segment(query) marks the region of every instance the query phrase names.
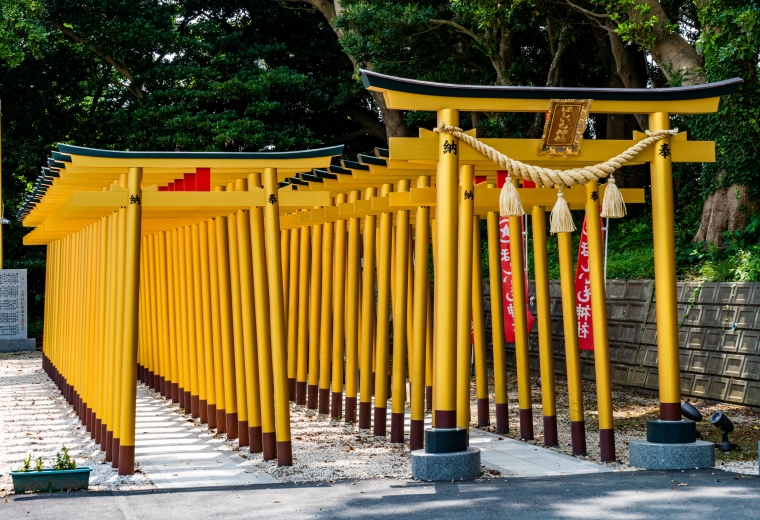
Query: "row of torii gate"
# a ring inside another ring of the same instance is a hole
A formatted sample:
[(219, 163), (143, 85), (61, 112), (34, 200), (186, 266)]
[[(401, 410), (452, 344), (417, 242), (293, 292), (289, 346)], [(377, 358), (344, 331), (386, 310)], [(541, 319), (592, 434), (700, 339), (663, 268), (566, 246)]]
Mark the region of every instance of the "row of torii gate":
[[(479, 424), (488, 424), (488, 389), (478, 219), (487, 220), (492, 316), (503, 315), (498, 230), (500, 188), (494, 186), (499, 165), (442, 127), (439, 133), (421, 129), (418, 138), (390, 138), (389, 148), (341, 161), (342, 146), (305, 151), (248, 153), (111, 151), (60, 144), (18, 215), (25, 226), (36, 228), (24, 238), (25, 245), (48, 245), (44, 330), (44, 366), (121, 475), (134, 472), (136, 378), (144, 382), (214, 428), (280, 465), (292, 465), (289, 401), (307, 405), (386, 436), (386, 406), (391, 395), (391, 440), (403, 443), (406, 382), (410, 381), (411, 449), (422, 448), (425, 411), (431, 408), (434, 428), (470, 427), (471, 324), (473, 320)], [(715, 113), (721, 96), (736, 91), (740, 80), (673, 89), (589, 89), (439, 85), (362, 71), (365, 87), (382, 92), (388, 109), (437, 111), (439, 125), (458, 126), (461, 111), (546, 112), (551, 100), (583, 98), (590, 113), (648, 113), (650, 130), (669, 130), (671, 114)], [(690, 141), (681, 133), (641, 152), (632, 164), (651, 164), (661, 420), (680, 420), (680, 384), (675, 287), (672, 162), (714, 162), (714, 143)], [(605, 186), (591, 181), (563, 192), (570, 209), (586, 211), (601, 455), (603, 462), (615, 459), (603, 259), (599, 212)], [(523, 189), (514, 174), (511, 181), (533, 220), (536, 296), (545, 444), (557, 444), (548, 273), (546, 212), (556, 205), (558, 186)], [(586, 453), (577, 332), (571, 233), (558, 232), (572, 442), (574, 454)], [(518, 161), (562, 170), (602, 162), (647, 137), (639, 133), (630, 140), (585, 140), (582, 147), (573, 127), (566, 153), (543, 155), (539, 139), (485, 139), (480, 141)], [(513, 290), (521, 438), (533, 439), (525, 292)], [(492, 321), (497, 432), (508, 431), (504, 329), (500, 318)], [(524, 287), (522, 240), (510, 240), (514, 287)], [(643, 190), (619, 190), (627, 203), (643, 202)], [(520, 216), (509, 215), (510, 235), (520, 236)], [(432, 241), (434, 276), (432, 299), (428, 255)]]

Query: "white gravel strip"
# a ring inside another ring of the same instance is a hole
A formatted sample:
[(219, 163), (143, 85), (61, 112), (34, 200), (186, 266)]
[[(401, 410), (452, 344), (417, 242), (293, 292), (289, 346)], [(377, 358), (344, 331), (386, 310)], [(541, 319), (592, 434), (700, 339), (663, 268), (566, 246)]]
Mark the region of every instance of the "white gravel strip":
[(0, 473), (0, 496), (13, 492), (12, 481), (8, 472), (19, 468), (28, 453), (33, 453), (33, 458), (42, 457), (49, 467), (55, 455), (65, 444), (78, 466), (91, 466), (90, 490), (113, 490), (146, 489), (154, 487), (148, 478), (140, 472), (139, 466), (133, 476), (119, 476), (109, 463), (105, 463), (105, 455), (90, 437), (76, 414), (41, 367), (42, 357), (40, 352), (0, 354)]

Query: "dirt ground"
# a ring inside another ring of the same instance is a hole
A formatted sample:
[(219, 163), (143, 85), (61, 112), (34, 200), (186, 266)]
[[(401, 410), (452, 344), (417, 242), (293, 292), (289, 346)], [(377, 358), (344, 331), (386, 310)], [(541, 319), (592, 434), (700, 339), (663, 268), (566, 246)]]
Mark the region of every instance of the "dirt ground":
[[(721, 442), (721, 431), (709, 423), (709, 416), (716, 411), (724, 412), (734, 424), (735, 430), (730, 436), (730, 441), (741, 446), (741, 450), (724, 453), (716, 450), (716, 466), (727, 470), (758, 474), (758, 444), (760, 437), (760, 409), (708, 400), (685, 398), (701, 412), (704, 420), (696, 425), (704, 440), (711, 442)], [(633, 469), (628, 464), (628, 441), (646, 438), (646, 420), (659, 418), (659, 402), (656, 393), (642, 389), (613, 385), (612, 393), (617, 462), (609, 466), (620, 470)], [(588, 456), (583, 458), (600, 464), (596, 386), (594, 382), (582, 381)], [(567, 387), (567, 379), (556, 375), (555, 385), (558, 429), (560, 446), (554, 450), (571, 455)], [(535, 439), (527, 442), (543, 446), (543, 424), (541, 404), (541, 389), (538, 377), (534, 374), (531, 379)], [(507, 437), (519, 439), (519, 416), (517, 396), (517, 379), (514, 373), (508, 373), (509, 418), (510, 428)], [(494, 398), (493, 373), (489, 373), (490, 426), (482, 429), (494, 432), (496, 419)], [(475, 386), (474, 380), (471, 389), (471, 426), (477, 427), (477, 416)]]

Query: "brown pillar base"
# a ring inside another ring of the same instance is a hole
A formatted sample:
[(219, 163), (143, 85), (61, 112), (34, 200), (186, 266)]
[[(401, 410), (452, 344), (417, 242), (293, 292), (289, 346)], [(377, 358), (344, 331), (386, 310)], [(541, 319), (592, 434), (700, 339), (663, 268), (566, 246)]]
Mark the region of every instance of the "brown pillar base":
[(372, 406), (371, 402), (359, 402), (359, 429), (369, 429), (371, 426), (371, 414)]
[(410, 422), (410, 447), (411, 451), (419, 450), (424, 448), (424, 420), (418, 420), (412, 419)]
[(490, 418), (489, 401), (487, 397), (485, 398), (477, 398), (477, 405), (478, 427), (484, 427), (490, 425)]
[(428, 410), (432, 410), (433, 406), (433, 390), (432, 386), (426, 386), (425, 389), (425, 409)]
[(306, 382), (296, 381), (296, 404), (302, 405), (306, 405), (307, 395), (307, 386)]
[(192, 413), (192, 396), (190, 391), (186, 390), (184, 393), (184, 405), (183, 407), (185, 411), (185, 413)]
[(164, 398), (166, 394), (165, 391), (166, 390), (164, 378), (162, 376), (158, 376), (158, 393)]
[(174, 403), (179, 403), (180, 401), (180, 396), (178, 383), (171, 383), (171, 398)]
[(105, 446), (103, 447), (106, 454), (105, 459), (108, 463), (113, 461), (113, 431), (107, 431), (105, 437)]
[[(616, 459), (615, 450), (614, 429), (600, 429), (600, 442), (601, 462), (614, 462)], [(679, 411), (680, 413), (680, 406)]]
[(404, 413), (391, 413), (391, 433), (390, 438), (391, 442), (396, 443), (404, 443)]
[(184, 410), (185, 404), (185, 393), (183, 388), (179, 386), (178, 391), (178, 401), (177, 401), (180, 407), (180, 408)]
[(660, 420), (665, 421), (679, 421), (682, 419), (681, 408), (681, 403), (670, 403), (660, 402)]
[(496, 432), (499, 434), (507, 434), (509, 431), (509, 423), (508, 404), (506, 403), (500, 404), (496, 403), (495, 407), (496, 411)]
[(135, 446), (119, 446), (119, 458), (118, 475), (122, 476), (125, 475), (130, 475), (134, 474), (135, 456)]
[(544, 441), (544, 445), (548, 447), (555, 447), (559, 445), (558, 440), (557, 421), (556, 416), (543, 416)]
[(100, 433), (100, 438), (99, 443), (101, 450), (101, 451), (105, 451), (105, 447), (107, 443), (107, 425), (101, 422)]
[(208, 427), (211, 429), (217, 428), (217, 413), (215, 404), (207, 404)]
[(118, 469), (120, 460), (119, 458), (120, 452), (120, 439), (114, 436), (112, 443), (112, 453), (113, 451), (112, 467)]
[(450, 410), (435, 410), (435, 428), (456, 428), (456, 411)]
[(201, 423), (208, 423), (208, 408), (207, 401), (205, 400), (200, 400), (199, 403), (199, 415)]
[(520, 433), (522, 440), (533, 440), (534, 438), (532, 409), (519, 409)]
[(248, 427), (248, 433), (249, 447), (250, 453), (259, 453), (263, 452), (262, 430), (262, 426), (257, 426), (253, 427)]
[(248, 421), (238, 421), (238, 432), (239, 446), (242, 447), (249, 446), (248, 429)]
[(198, 395), (191, 395), (191, 405), (190, 409), (191, 417), (195, 419), (200, 417), (200, 401)]
[(322, 389), (321, 387), (318, 391), (319, 402), (318, 403), (318, 410), (320, 414), (329, 414), (330, 410), (330, 388)]
[(85, 431), (91, 432), (92, 428), (92, 424), (91, 420), (92, 414), (92, 410), (83, 402), (83, 424), (85, 427)]
[(233, 439), (238, 437), (238, 426), (237, 413), (226, 413), (226, 431), (228, 439)]
[(386, 406), (378, 407), (376, 406), (374, 409), (374, 435), (379, 436), (385, 436), (387, 431), (387, 404)]
[(226, 425), (226, 414), (224, 409), (216, 409), (216, 423), (217, 433), (226, 433), (227, 430)]
[(276, 432), (263, 432), (262, 435), (262, 452), (264, 461), (275, 460), (277, 454)]
[(96, 418), (95, 421), (95, 427), (93, 428), (94, 436), (95, 443), (99, 445), (101, 444), (101, 434), (102, 422), (100, 418)]
[(571, 441), (573, 454), (577, 456), (586, 456), (587, 452), (585, 432), (585, 421), (571, 421), (570, 425), (571, 427)]
[(317, 409), (318, 405), (318, 385), (307, 385), (307, 409)]
[(330, 412), (332, 419), (338, 419), (342, 414), (342, 403), (343, 397), (342, 392), (332, 392), (331, 397), (331, 401)]
[(296, 398), (296, 379), (294, 378), (288, 378), (288, 389), (289, 399), (291, 402), (295, 402)]
[(345, 422), (356, 422), (357, 397), (348, 397), (348, 395), (345, 399), (345, 416), (344, 418)]
[(289, 440), (287, 441), (277, 441), (277, 453), (278, 467), (285, 466), (293, 466), (292, 452), (292, 448), (291, 441)]

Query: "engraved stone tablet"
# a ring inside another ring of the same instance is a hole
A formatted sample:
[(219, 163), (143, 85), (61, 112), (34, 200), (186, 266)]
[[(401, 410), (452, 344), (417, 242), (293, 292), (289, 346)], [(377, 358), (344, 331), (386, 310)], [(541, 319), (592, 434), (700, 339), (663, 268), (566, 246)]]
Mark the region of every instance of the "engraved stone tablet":
[(27, 269), (2, 269), (0, 273), (0, 340), (27, 339)]

